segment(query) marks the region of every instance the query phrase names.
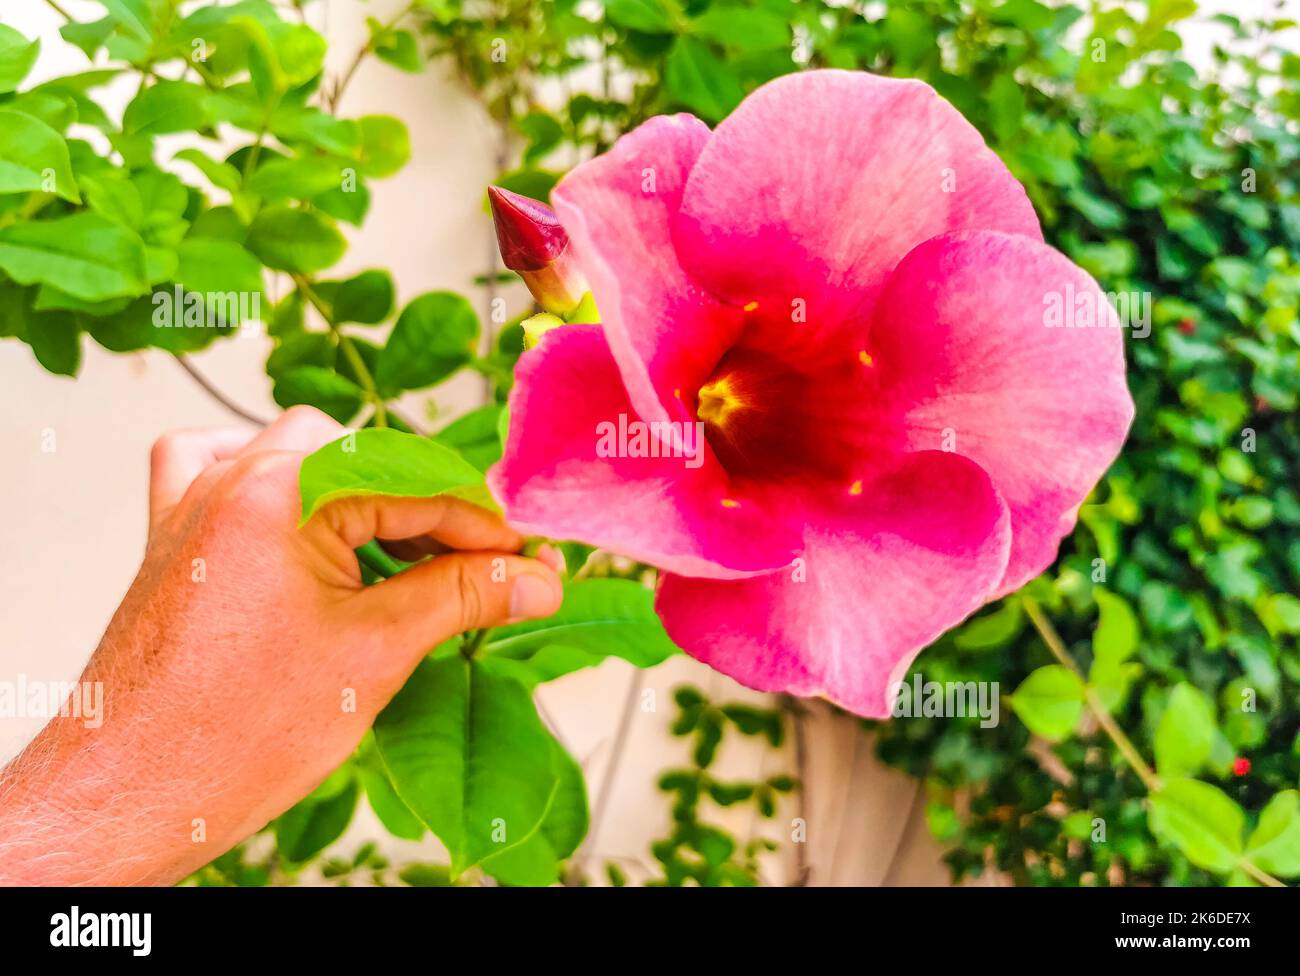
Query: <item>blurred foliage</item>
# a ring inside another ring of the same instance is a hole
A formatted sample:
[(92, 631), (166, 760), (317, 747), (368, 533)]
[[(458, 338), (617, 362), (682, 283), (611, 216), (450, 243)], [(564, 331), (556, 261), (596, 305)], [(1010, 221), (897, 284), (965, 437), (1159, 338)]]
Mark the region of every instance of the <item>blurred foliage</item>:
[[(646, 882), (652, 886), (751, 887), (762, 883), (761, 858), (779, 849), (775, 841), (759, 832), (754, 821), (770, 820), (777, 815), (779, 797), (799, 788), (795, 780), (786, 774), (774, 774), (757, 781), (719, 779), (712, 768), (729, 730), (760, 741), (764, 748), (780, 750), (786, 733), (782, 712), (738, 703), (715, 705), (697, 688), (683, 685), (673, 691), (677, 714), (671, 728), (672, 735), (691, 740), (691, 766), (666, 770), (659, 778), (658, 789), (672, 797), (670, 834), (651, 843), (651, 851), (663, 874)], [(705, 820), (706, 804), (733, 810), (749, 808), (753, 830), (743, 842), (728, 827)], [(613, 862), (607, 868), (610, 881), (617, 886), (627, 883), (625, 876)]]

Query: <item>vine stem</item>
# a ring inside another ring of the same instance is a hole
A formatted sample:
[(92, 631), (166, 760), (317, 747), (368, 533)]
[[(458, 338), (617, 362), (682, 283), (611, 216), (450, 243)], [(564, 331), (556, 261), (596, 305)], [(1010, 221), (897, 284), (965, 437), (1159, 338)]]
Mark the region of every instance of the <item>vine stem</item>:
[(613, 745), (606, 767), (600, 790), (593, 809), (585, 842), (575, 858), (575, 871), (580, 872), (586, 865), (598, 836), (600, 827), (607, 811), (615, 780), (625, 749), (644, 679), (644, 670), (636, 668), (629, 684)]
[(359, 561), (381, 577), (389, 578), (403, 571), (405, 565), (388, 554), (377, 541), (373, 540), (355, 549), (355, 553)]
[(293, 279), (299, 290), (322, 317), (336, 338), (340, 347), (370, 400), (375, 411), (375, 424), (379, 427), (388, 427), (386, 406), (378, 391), (377, 385), (368, 367), (348, 336), (342, 332), (334, 320), (333, 311), (313, 289), (309, 280), (301, 274), (294, 274)]
[[(1119, 751), (1141, 779), (1148, 793), (1158, 792), (1162, 785), (1159, 778), (1093, 691), (1085, 687), (1085, 704)], [(1024, 596), (1020, 600), (1027, 616), (1055, 658), (1064, 666), (1084, 680), (1085, 675), (1066, 647), (1053, 625), (1037, 602), (1032, 597)], [(1288, 887), (1283, 883), (1244, 857), (1237, 862), (1237, 867), (1265, 886)]]
[[(1142, 781), (1148, 792), (1157, 792), (1162, 787), (1159, 778), (1091, 689), (1085, 689), (1085, 703), (1089, 710)], [(1022, 605), (1027, 615), (1055, 658), (1064, 666), (1082, 679), (1087, 680), (1080, 667), (1068, 651), (1059, 635), (1036, 601), (1025, 595), (1022, 599)]]
[(404, 7), (391, 19), (372, 32), (370, 38), (358, 52), (342, 76), (336, 83), (328, 99), (328, 107), (331, 113), (336, 112), (341, 98), (366, 56), (374, 50), (375, 39), (390, 31), (403, 19), (415, 9), (416, 3), (410, 3)]
[(192, 365), (184, 355), (174, 352), (173, 357), (189, 376), (210, 396), (230, 412), (244, 420), (260, 427), (266, 427), (269, 422), (265, 419), (247, 411), (228, 397)]
[(1284, 888), (1288, 886), (1283, 882), (1264, 871), (1247, 859), (1244, 858), (1237, 864), (1243, 871), (1264, 886)]

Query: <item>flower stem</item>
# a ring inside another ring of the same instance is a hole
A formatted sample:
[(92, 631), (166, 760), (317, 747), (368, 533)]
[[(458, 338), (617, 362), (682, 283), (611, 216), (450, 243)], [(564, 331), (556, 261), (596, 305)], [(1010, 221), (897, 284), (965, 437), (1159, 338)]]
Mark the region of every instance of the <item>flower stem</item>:
[(327, 100), (328, 109), (332, 113), (336, 113), (343, 94), (366, 57), (374, 50), (375, 41), (391, 30), (403, 19), (415, 9), (417, 3), (411, 3), (403, 8), (390, 20), (371, 32), (371, 36), (364, 46), (360, 48), (349, 66), (335, 85)]
[(292, 276), (299, 290), (322, 317), (338, 342), (339, 346), (357, 377), (375, 411), (374, 419), (376, 427), (388, 427), (386, 404), (378, 391), (377, 385), (369, 369), (349, 337), (342, 332), (334, 320), (333, 311), (315, 291), (310, 281), (303, 275), (296, 274)]
[(232, 400), (210, 381), (181, 353), (173, 353), (173, 357), (192, 379), (210, 396), (229, 411), (244, 420), (260, 427), (267, 427), (269, 422), (263, 418), (247, 411)]
[(467, 659), (472, 659), (484, 642), (489, 632), (489, 628), (482, 628), (462, 634), (461, 653)]
[[(1161, 787), (1160, 780), (1091, 689), (1085, 689), (1085, 702), (1089, 710), (1120, 752), (1142, 781), (1148, 792), (1157, 792)], [(1081, 678), (1086, 680), (1086, 676), (1066, 648), (1061, 638), (1036, 601), (1032, 597), (1024, 596), (1020, 599), (1027, 615), (1055, 658), (1063, 665)]]
[(398, 574), (405, 568), (403, 564), (388, 554), (377, 541), (372, 540), (355, 550), (358, 560), (382, 578), (388, 578)]

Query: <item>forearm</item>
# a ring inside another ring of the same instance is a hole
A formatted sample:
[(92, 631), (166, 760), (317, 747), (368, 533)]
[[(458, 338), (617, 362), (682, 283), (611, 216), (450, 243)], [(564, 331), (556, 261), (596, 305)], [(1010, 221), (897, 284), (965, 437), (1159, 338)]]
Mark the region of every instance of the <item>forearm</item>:
[[(113, 625), (66, 706), (0, 774), (0, 885), (129, 885), (174, 883), (239, 840), (233, 823), (218, 831), (198, 810), (212, 791), (196, 776), (185, 776), (182, 766), (200, 765), (177, 759), (187, 754), (184, 725), (156, 707), (164, 696), (152, 695), (105, 662), (149, 652), (138, 639), (127, 642), (126, 648), (114, 645)], [(91, 712), (71, 706), (89, 688), (99, 706)]]
[(109, 737), (78, 726), (76, 718), (56, 718), (0, 775), (0, 885), (112, 885), (173, 883), (207, 858), (190, 839), (192, 829), (170, 795), (139, 787), (131, 769), (139, 770), (139, 756), (130, 764)]

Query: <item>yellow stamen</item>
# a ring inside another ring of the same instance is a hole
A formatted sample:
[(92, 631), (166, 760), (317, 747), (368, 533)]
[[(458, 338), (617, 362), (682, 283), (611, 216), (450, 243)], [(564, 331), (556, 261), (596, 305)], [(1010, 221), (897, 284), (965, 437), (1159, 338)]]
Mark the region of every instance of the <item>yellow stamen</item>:
[(721, 503), (722, 507), (730, 509), (739, 508), (739, 502), (729, 498), (722, 498)]
[(724, 426), (731, 414), (743, 407), (742, 399), (738, 396), (727, 378), (723, 377), (705, 384), (698, 390), (697, 413), (698, 418), (719, 427)]
[(681, 392), (680, 388), (675, 388), (673, 396), (677, 399), (681, 400)]
[(752, 301), (742, 307), (745, 312), (751, 312), (757, 309), (759, 303), (756, 301)]
[(870, 366), (873, 364), (873, 358), (864, 350), (859, 352), (858, 357), (860, 361), (863, 365)]
[(854, 496), (861, 495), (863, 488), (863, 482), (860, 480), (856, 480), (851, 485), (849, 489), (849, 494)]

